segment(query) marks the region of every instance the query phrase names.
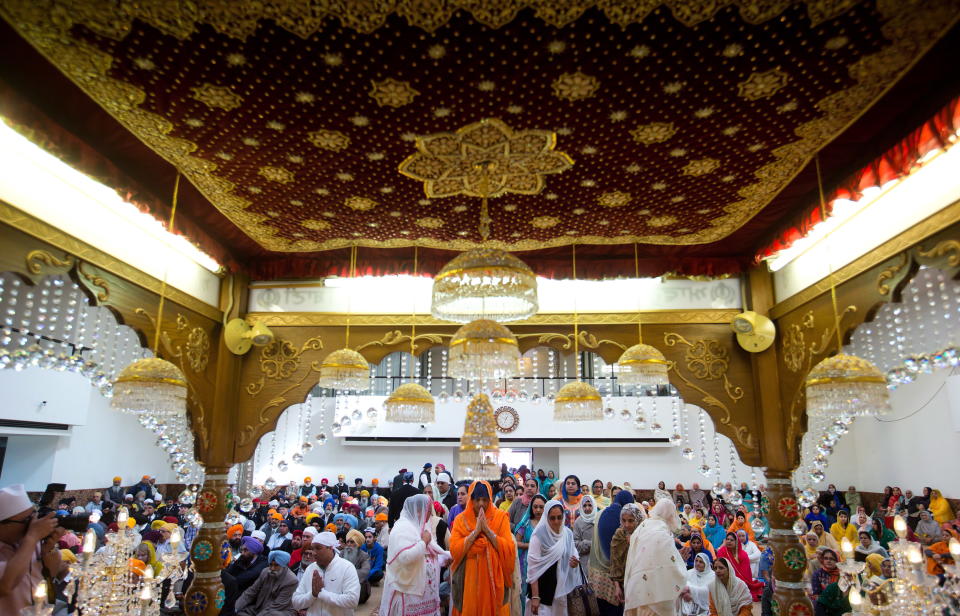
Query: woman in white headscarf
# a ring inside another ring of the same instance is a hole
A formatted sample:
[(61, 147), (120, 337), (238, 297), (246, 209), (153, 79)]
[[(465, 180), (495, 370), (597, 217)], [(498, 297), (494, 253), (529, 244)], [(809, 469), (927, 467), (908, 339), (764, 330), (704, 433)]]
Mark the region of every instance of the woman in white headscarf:
[(680, 521), (675, 504), (670, 500), (663, 499), (655, 504), (648, 518), (632, 535), (624, 578), (625, 616), (676, 616), (677, 599), (686, 586), (686, 570), (685, 561), (677, 549), (673, 533), (680, 528)]
[(679, 616), (704, 616), (709, 614), (709, 593), (716, 577), (711, 566), (710, 558), (706, 552), (701, 552), (696, 555), (694, 562), (694, 567), (686, 572), (687, 587), (681, 594), (679, 605)]
[(402, 511), (389, 536), (388, 559), (384, 587), (379, 614), (383, 616), (408, 616), (432, 614), (440, 614), (440, 569), (450, 558), (450, 554), (438, 545), (431, 528), (432, 502), (428, 495), (418, 494), (409, 497), (404, 503)]
[(719, 616), (750, 616), (752, 612), (752, 606), (753, 602), (750, 590), (747, 586), (736, 574), (730, 561), (725, 558), (718, 558), (714, 565), (715, 579), (710, 588), (710, 613)]
[(567, 594), (580, 583), (579, 561), (572, 531), (564, 525), (565, 512), (563, 503), (558, 500), (551, 500), (546, 504), (544, 511), (530, 539), (527, 557), (527, 571), (528, 593), (527, 611), (536, 616), (565, 616), (567, 612)]
[(580, 559), (583, 564), (585, 574), (589, 575), (589, 563), (593, 540), (595, 524), (598, 514), (597, 508), (594, 499), (591, 495), (584, 495), (580, 502), (578, 516), (574, 523), (572, 528), (575, 545)]

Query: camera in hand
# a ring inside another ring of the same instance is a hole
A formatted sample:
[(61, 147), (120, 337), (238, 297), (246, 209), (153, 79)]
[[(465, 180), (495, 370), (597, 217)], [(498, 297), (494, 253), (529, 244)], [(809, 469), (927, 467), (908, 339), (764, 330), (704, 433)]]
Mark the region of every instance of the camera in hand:
[[(38, 503), (38, 509), (37, 513), (38, 517), (43, 517), (56, 511), (51, 505), (57, 495), (66, 490), (66, 485), (61, 483), (50, 483), (46, 488)], [(57, 515), (58, 526), (75, 533), (81, 536), (86, 531), (89, 523), (89, 517), (86, 515)]]

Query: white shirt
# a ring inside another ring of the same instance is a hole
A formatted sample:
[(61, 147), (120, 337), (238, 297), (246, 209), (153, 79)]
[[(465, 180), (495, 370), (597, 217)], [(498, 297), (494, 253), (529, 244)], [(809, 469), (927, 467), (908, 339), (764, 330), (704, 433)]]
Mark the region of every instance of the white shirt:
[(749, 559), (750, 560), (751, 572), (755, 580), (758, 576), (759, 570), (759, 564), (762, 554), (754, 542), (748, 540), (746, 544), (741, 544)]
[(271, 550), (280, 548), (284, 541), (288, 539), (292, 539), (292, 534), (281, 535), (278, 530), (275, 530), (267, 541), (266, 547)]
[[(324, 571), (316, 563), (312, 563), (305, 571), (292, 598), (292, 606), (297, 610), (307, 609), (306, 616), (352, 616), (359, 602), (360, 584), (355, 565), (335, 555)], [(320, 571), (325, 584), (317, 597), (312, 594), (312, 579), (315, 571)]]

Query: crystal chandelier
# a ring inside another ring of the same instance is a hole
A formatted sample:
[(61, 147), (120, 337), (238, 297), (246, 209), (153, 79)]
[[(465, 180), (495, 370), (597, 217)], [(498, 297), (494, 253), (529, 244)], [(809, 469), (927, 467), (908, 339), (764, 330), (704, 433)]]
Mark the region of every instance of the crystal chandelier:
[(808, 414), (830, 416), (861, 416), (882, 414), (890, 411), (889, 394), (884, 374), (875, 366), (867, 360), (852, 355), (838, 354), (820, 362), (810, 371), (805, 382)]
[(436, 318), (465, 323), (473, 320), (486, 318), (504, 322), (524, 319), (536, 314), (538, 307), (536, 276), (526, 264), (516, 257), (502, 250), (487, 248), (479, 248), (462, 253), (446, 264), (435, 277), (432, 292), (432, 313)]
[(493, 481), (500, 479), (500, 469), (498, 463), (499, 443), (493, 409), (488, 396), (479, 392), (468, 405), (463, 434), (461, 438), (458, 453), (458, 464), (461, 474), (468, 479)]
[[(83, 614), (93, 616), (116, 616), (130, 614), (153, 616), (161, 614), (159, 599), (162, 584), (168, 580), (172, 584), (184, 579), (189, 575), (190, 566), (185, 562), (189, 554), (178, 551), (182, 538), (179, 526), (172, 531), (170, 541), (172, 551), (158, 556), (161, 567), (157, 573), (150, 564), (138, 558), (137, 549), (141, 542), (140, 534), (128, 525), (128, 513), (126, 508), (120, 507), (117, 514), (118, 531), (107, 533), (104, 547), (96, 550), (97, 538), (93, 530), (86, 531), (78, 563), (71, 566), (71, 574), (76, 583), (67, 587)], [(175, 597), (171, 587), (166, 608), (173, 608)]]
[(396, 388), (389, 396), (384, 403), (385, 415), (385, 420), (389, 422), (416, 423), (430, 423), (435, 421), (435, 402), (429, 391), (417, 383), (405, 383)]
[[(369, 365), (365, 358), (359, 353), (349, 348), (350, 334), (350, 315), (351, 311), (349, 303), (352, 294), (348, 294), (347, 321), (345, 331), (345, 347), (332, 352), (323, 359), (320, 366), (320, 377), (318, 383), (320, 387), (336, 390), (361, 392), (369, 389), (370, 385)], [(357, 246), (351, 246), (350, 259), (348, 278), (353, 278), (356, 270)]]
[[(408, 382), (397, 387), (388, 397), (384, 403), (385, 415), (385, 420), (389, 422), (417, 423), (422, 424), (435, 422), (435, 402), (431, 394), (427, 389), (415, 382)], [(417, 361), (416, 350), (416, 314), (414, 305), (414, 310), (411, 316), (410, 351), (410, 380), (414, 379), (414, 367)], [(413, 275), (417, 274), (418, 258), (418, 250), (415, 244)]]
[(130, 364), (120, 372), (114, 383), (114, 394), (111, 400), (111, 407), (116, 410), (136, 415), (147, 414), (155, 416), (172, 417), (185, 412), (186, 408), (187, 387), (186, 378), (176, 365), (162, 359), (155, 357), (139, 359)]
[[(596, 388), (580, 380), (581, 370), (580, 366), (578, 316), (576, 309), (576, 299), (574, 299), (574, 329), (573, 342), (577, 381), (563, 385), (554, 398), (554, 421), (587, 421), (603, 419), (603, 406), (602, 399)], [(576, 281), (576, 243), (572, 248), (572, 277)]]
[(514, 377), (517, 372), (520, 355), (517, 339), (508, 328), (494, 321), (486, 319), (478, 319), (460, 327), (449, 342), (449, 355), (448, 376), (459, 379), (493, 380)]
[(669, 366), (663, 354), (656, 348), (646, 344), (640, 343), (630, 347), (622, 354), (617, 363), (618, 368), (617, 379), (621, 384), (634, 385), (665, 385), (669, 384), (668, 372)]

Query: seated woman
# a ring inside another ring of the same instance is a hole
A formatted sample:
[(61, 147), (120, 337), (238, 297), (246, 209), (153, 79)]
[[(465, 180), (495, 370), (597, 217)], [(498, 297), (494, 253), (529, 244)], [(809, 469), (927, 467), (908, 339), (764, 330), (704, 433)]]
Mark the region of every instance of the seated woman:
[(886, 527), (883, 520), (875, 517), (872, 521), (872, 528), (870, 532), (871, 536), (886, 550), (889, 550), (889, 542), (897, 540), (897, 536), (891, 529)]
[(919, 520), (914, 531), (919, 541), (925, 545), (929, 545), (938, 541), (940, 541), (943, 533), (940, 524), (933, 520), (931, 513), (925, 509), (919, 512)]
[(745, 531), (741, 529), (737, 533), (738, 540), (742, 548), (746, 553), (750, 562), (751, 573), (754, 579), (759, 578), (759, 565), (762, 553), (758, 546), (755, 542), (749, 540)]
[(808, 572), (812, 575), (820, 567), (818, 550), (820, 547), (816, 533), (808, 532), (803, 538), (803, 545), (807, 562), (807, 566)]
[(690, 540), (682, 545), (680, 549), (680, 553), (685, 559), (687, 569), (693, 569), (696, 563), (696, 560), (701, 554), (705, 556), (708, 562), (708, 568), (710, 568), (715, 557), (714, 553), (707, 549), (704, 543), (703, 537), (698, 533), (691, 534)]
[(837, 552), (828, 548), (821, 551), (820, 561), (821, 567), (811, 575), (811, 588), (809, 594), (811, 601), (816, 602), (820, 596), (829, 585), (838, 582), (840, 575), (840, 571), (838, 567), (838, 559)]
[(933, 517), (936, 522), (941, 524), (954, 519), (954, 515), (949, 503), (942, 495), (939, 489), (933, 489), (930, 494), (929, 506), (928, 508)]
[(718, 558), (714, 565), (715, 578), (710, 587), (709, 596), (709, 616), (751, 616), (753, 599), (747, 585), (732, 571), (734, 567), (732, 563), (725, 558)]
[(884, 558), (889, 557), (888, 551), (881, 546), (878, 542), (874, 540), (870, 533), (866, 531), (860, 531), (858, 536), (859, 542), (856, 546), (855, 553), (861, 556), (858, 560), (862, 559), (865, 561), (867, 556), (871, 555), (878, 554)]
[(663, 500), (661, 499), (673, 500), (670, 492), (665, 489), (665, 481), (660, 481), (657, 486), (654, 492), (654, 501)]
[(818, 538), (818, 544), (829, 548), (835, 551), (839, 551), (840, 547), (836, 540), (828, 533), (824, 529), (824, 525), (820, 520), (815, 520), (811, 526), (811, 530)]
[(722, 525), (718, 523), (717, 517), (712, 513), (707, 516), (707, 522), (703, 529), (705, 538), (715, 547), (721, 545), (726, 534), (726, 530)]
[(679, 616), (704, 616), (710, 613), (710, 588), (715, 580), (715, 576), (709, 556), (704, 552), (700, 552), (694, 558), (693, 567), (686, 572), (686, 587), (679, 598)]
[(747, 535), (750, 541), (755, 542), (756, 540), (755, 533), (749, 522), (749, 515), (743, 510), (735, 512), (734, 521), (727, 527), (727, 532), (737, 533), (738, 531), (743, 530)]
[(754, 578), (751, 571), (749, 558), (740, 545), (737, 535), (733, 533), (727, 533), (723, 545), (717, 552), (717, 560), (725, 559), (729, 562), (728, 566), (733, 568), (736, 575), (746, 584), (749, 589), (754, 601), (759, 600), (763, 590), (763, 584)]
[(807, 523), (812, 525), (815, 521), (819, 521), (826, 527), (829, 521), (826, 515), (822, 512), (821, 507), (817, 504), (813, 504), (810, 508), (810, 512), (803, 518)]

